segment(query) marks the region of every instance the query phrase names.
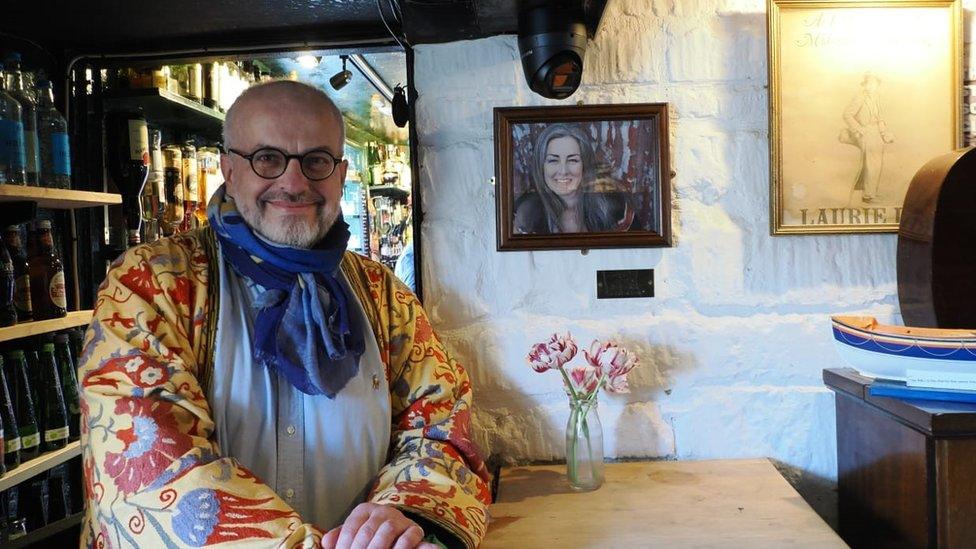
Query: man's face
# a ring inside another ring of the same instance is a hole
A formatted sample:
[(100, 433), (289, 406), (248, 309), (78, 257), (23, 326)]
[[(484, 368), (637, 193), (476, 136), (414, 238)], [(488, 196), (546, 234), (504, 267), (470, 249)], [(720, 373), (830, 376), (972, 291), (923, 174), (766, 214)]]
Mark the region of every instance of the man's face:
[[(338, 163), (334, 173), (324, 180), (314, 181), (305, 176), (297, 159), (289, 160), (284, 173), (275, 179), (264, 179), (253, 171), (248, 160), (236, 154), (223, 154), (221, 166), (225, 177), (227, 194), (234, 199), (238, 210), (252, 229), (270, 241), (287, 246), (306, 248), (313, 246), (329, 231), (340, 213), (340, 201), (347, 165), (345, 161)], [(285, 96), (281, 98), (251, 98), (238, 113), (231, 144), (233, 149), (247, 155), (266, 147), (276, 148), (287, 154), (303, 154), (312, 150), (324, 150), (339, 158), (344, 151), (338, 119), (323, 105)]]

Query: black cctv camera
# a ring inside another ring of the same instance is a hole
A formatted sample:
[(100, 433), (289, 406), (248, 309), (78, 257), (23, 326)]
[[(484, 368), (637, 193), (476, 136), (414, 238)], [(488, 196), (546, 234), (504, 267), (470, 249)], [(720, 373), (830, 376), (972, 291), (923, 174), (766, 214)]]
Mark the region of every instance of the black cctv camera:
[(518, 32), (518, 42), (522, 65), (527, 82), (533, 91), (544, 97), (555, 99), (563, 99), (573, 94), (580, 84), (583, 68), (583, 61), (587, 38), (580, 5), (547, 2), (526, 8), (519, 13)]

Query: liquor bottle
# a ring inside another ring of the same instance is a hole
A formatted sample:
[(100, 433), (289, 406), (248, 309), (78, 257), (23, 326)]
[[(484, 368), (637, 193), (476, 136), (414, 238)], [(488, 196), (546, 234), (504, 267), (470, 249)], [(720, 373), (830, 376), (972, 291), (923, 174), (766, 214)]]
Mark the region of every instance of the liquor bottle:
[(150, 169), (142, 195), (143, 242), (152, 242), (159, 238), (161, 231), (161, 223), (165, 201), (164, 192), (164, 169), (161, 145), (161, 132), (156, 129), (150, 129), (148, 133), (149, 137)]
[(203, 96), (203, 65), (198, 63), (196, 64), (192, 64), (187, 66), (188, 78), (188, 98), (197, 102), (202, 102)]
[(54, 246), (50, 220), (43, 220), (38, 222), (37, 243), (39, 253), (30, 259), (30, 276), (31, 298), (34, 320), (41, 320), (64, 317), (67, 313), (65, 278), (62, 262)]
[(3, 240), (13, 260), (15, 281), (14, 294), (14, 305), (17, 312), (17, 322), (25, 322), (33, 320), (30, 285), (29, 263), (22, 244), (20, 225), (11, 225), (6, 228)]
[(38, 146), (37, 121), (37, 105), (35, 99), (28, 93), (21, 70), (21, 57), (19, 53), (9, 53), (5, 61), (6, 70), (6, 84), (9, 94), (21, 105), (23, 129), (24, 135), (26, 184), (35, 186), (39, 184), (39, 176), (40, 160)]
[(220, 166), (220, 150), (215, 147), (202, 147), (198, 150), (199, 182), (198, 204), (196, 212), (198, 226), (205, 226), (207, 222), (207, 209), (210, 198), (216, 190), (224, 182)]
[(4, 67), (0, 64), (0, 183), (26, 185), (26, 152), (24, 138), (21, 106), (6, 90), (6, 79), (3, 75)]
[(209, 108), (219, 109), (220, 85), (221, 64), (218, 62), (207, 64), (203, 67), (203, 79), (204, 91), (203, 104)]
[(69, 440), (78, 440), (80, 433), (80, 405), (76, 372), (76, 364), (73, 358), (67, 333), (58, 333), (54, 339), (55, 356), (60, 377), (64, 403), (68, 414), (69, 426)]
[(14, 402), (15, 416), (17, 420), (21, 442), (21, 459), (25, 461), (38, 456), (40, 449), (40, 433), (38, 421), (36, 404), (32, 397), (32, 391), (25, 353), (21, 350), (13, 350), (4, 354), (4, 362), (7, 369), (8, 379), (11, 383)]
[(0, 326), (11, 326), (17, 324), (17, 311), (14, 304), (14, 299), (16, 280), (13, 261), (5, 245), (0, 244)]
[(129, 246), (138, 245), (141, 241), (140, 229), (142, 218), (140, 203), (141, 195), (148, 176), (150, 163), (148, 131), (145, 118), (140, 111), (112, 111), (107, 113), (105, 125), (107, 145), (107, 161), (109, 174), (122, 195), (127, 229), (128, 241)]
[(181, 148), (184, 185), (184, 218), (181, 224), (181, 231), (186, 232), (196, 227), (196, 211), (198, 204), (199, 186), (197, 156), (197, 149), (192, 141), (186, 141)]
[(50, 451), (62, 448), (66, 445), (70, 434), (68, 413), (66, 407), (57, 363), (53, 343), (46, 343), (41, 346), (39, 355), (41, 366), (42, 383), (44, 392), (42, 413), (43, 435), (43, 451)]
[(178, 231), (184, 218), (184, 183), (182, 173), (183, 166), (182, 153), (179, 146), (170, 144), (163, 147), (164, 177), (164, 195), (166, 203), (163, 218), (162, 228), (166, 236), (171, 236)]
[(21, 441), (18, 424), (15, 413), (14, 401), (11, 385), (8, 381), (7, 373), (9, 369), (5, 367), (2, 358), (0, 358), (0, 425), (2, 425), (4, 436), (4, 454), (3, 461), (8, 471), (20, 465)]
[(71, 159), (67, 123), (55, 107), (52, 85), (49, 81), (41, 80), (38, 84), (38, 135), (40, 158), (40, 186), (65, 189), (71, 188)]

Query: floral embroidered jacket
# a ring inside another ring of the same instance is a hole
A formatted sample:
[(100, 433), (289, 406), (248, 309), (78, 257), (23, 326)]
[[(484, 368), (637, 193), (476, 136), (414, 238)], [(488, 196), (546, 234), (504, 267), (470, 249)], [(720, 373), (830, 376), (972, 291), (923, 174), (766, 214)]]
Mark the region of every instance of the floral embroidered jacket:
[[(103, 547), (182, 547), (231, 543), (233, 547), (318, 547), (322, 531), (304, 520), (246, 467), (218, 449), (208, 400), (219, 296), (216, 280), (218, 254), (212, 229), (207, 228), (131, 249), (114, 263), (99, 291), (94, 316), (87, 335), (79, 372), (82, 389), (82, 442), (87, 504), (81, 545)], [(471, 391), (468, 375), (439, 342), (415, 296), (382, 265), (347, 251), (341, 267), (369, 316), (388, 376), (393, 416), (389, 463), (380, 470), (367, 501), (396, 506), (429, 519), (453, 533), (469, 547), (477, 547), (485, 532), (489, 499), (487, 470), (468, 434)]]

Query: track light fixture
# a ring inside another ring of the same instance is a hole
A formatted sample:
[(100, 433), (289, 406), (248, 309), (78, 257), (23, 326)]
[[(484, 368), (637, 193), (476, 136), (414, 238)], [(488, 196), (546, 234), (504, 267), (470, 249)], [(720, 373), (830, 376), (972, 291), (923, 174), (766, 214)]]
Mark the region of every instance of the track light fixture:
[(352, 76), (352, 72), (346, 69), (346, 63), (348, 58), (345, 54), (341, 56), (342, 62), (342, 70), (334, 75), (330, 79), (330, 86), (337, 91), (341, 89), (348, 84)]

